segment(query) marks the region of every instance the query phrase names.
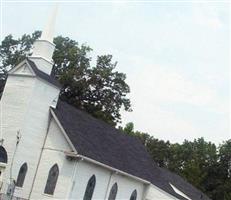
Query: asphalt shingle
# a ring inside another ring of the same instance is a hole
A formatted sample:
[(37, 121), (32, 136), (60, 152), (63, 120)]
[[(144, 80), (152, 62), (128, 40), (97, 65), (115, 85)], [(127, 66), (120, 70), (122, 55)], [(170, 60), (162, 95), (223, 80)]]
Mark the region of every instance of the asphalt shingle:
[(112, 127), (104, 122), (91, 116), (85, 112), (75, 108), (63, 101), (59, 100), (57, 108), (53, 110), (58, 119), (78, 153), (82, 155), (114, 168), (121, 170), (132, 175), (148, 181), (170, 194), (180, 199), (184, 200), (185, 198), (176, 193), (170, 185), (169, 183), (172, 184), (184, 193), (191, 198), (197, 200), (201, 199), (205, 200), (209, 200), (209, 198), (190, 184), (177, 175), (170, 172), (166, 169), (159, 168), (148, 153), (143, 145), (137, 138), (129, 136)]

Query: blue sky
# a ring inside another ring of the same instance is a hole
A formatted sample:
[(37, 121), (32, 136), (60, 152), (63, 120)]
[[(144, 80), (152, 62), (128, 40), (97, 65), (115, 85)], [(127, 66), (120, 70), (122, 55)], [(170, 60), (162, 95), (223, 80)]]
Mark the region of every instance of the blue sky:
[[(160, 139), (169, 140), (173, 142), (181, 142), (185, 139), (192, 140), (199, 137), (203, 137), (208, 140), (219, 143), (230, 138), (230, 60), (230, 5), (226, 2), (210, 2), (204, 3), (182, 2), (168, 3), (148, 2), (144, 3), (136, 2), (113, 2), (77, 3), (59, 3), (59, 11), (56, 26), (56, 35), (67, 36), (82, 43), (86, 43), (94, 49), (93, 58), (97, 55), (104, 54), (112, 54), (118, 63), (117, 69), (127, 74), (127, 81), (131, 88), (130, 98), (132, 102), (133, 112), (127, 113), (122, 111), (123, 124), (132, 121), (135, 125), (135, 129), (149, 133)], [(25, 3), (4, 1), (2, 9), (2, 36), (12, 34), (17, 37), (23, 34), (43, 29), (54, 4), (29, 1)]]

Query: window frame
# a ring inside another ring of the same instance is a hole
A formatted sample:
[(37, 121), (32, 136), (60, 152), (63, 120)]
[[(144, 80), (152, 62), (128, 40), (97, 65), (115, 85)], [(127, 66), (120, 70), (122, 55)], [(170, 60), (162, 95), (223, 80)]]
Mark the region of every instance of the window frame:
[(28, 168), (27, 162), (24, 162), (21, 166), (18, 172), (17, 180), (16, 181), (15, 186), (20, 188), (24, 188), (23, 187), (25, 180), (27, 174)]
[(137, 200), (137, 190), (135, 188), (135, 190), (133, 190), (132, 194), (131, 192), (130, 200)]
[[(96, 184), (96, 177), (94, 173), (89, 179), (86, 187), (84, 195), (83, 200), (92, 200), (92, 199), (94, 192)], [(90, 185), (93, 184), (93, 186)], [(89, 193), (91, 194), (88, 194)]]
[[(109, 197), (108, 195), (108, 200), (115, 200), (118, 192), (118, 185), (116, 181), (112, 186), (110, 190)], [(113, 190), (115, 190), (115, 194), (114, 191)]]
[(46, 180), (46, 184), (44, 190), (44, 194), (46, 195), (53, 196), (57, 185), (59, 174), (59, 168), (57, 163), (53, 165), (50, 169)]

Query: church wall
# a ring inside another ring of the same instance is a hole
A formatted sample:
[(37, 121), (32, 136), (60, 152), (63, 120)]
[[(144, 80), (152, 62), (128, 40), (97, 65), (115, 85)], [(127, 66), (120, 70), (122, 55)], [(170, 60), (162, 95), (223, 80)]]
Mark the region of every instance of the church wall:
[(16, 138), (17, 132), (22, 126), (22, 122), (24, 118), (32, 93), (35, 82), (35, 78), (31, 77), (27, 77), (9, 76), (7, 80), (1, 101), (2, 105), (2, 111), (1, 109), (2, 117), (1, 125), (2, 127), (2, 134), (4, 141), (3, 145), (5, 146), (9, 157), (10, 159), (12, 156), (13, 152), (16, 142)]
[(145, 197), (145, 200), (151, 200), (155, 199), (162, 200), (177, 200), (177, 198), (161, 190), (153, 185), (150, 185), (147, 189)]
[(53, 117), (52, 118), (50, 124), (50, 125), (47, 138), (46, 139), (45, 147), (46, 149), (50, 149), (64, 151), (73, 151), (73, 150), (70, 145), (67, 141), (63, 133), (62, 133), (60, 128), (55, 121)]
[(36, 80), (35, 87), (36, 89), (33, 90), (32, 97), (30, 102), (28, 111), (27, 111), (24, 123), (26, 124), (22, 129), (22, 138), (19, 144), (17, 152), (17, 156), (15, 158), (15, 163), (18, 163), (18, 170), (15, 165), (14, 171), (18, 172), (22, 162), (28, 162), (28, 170), (24, 185), (23, 190), (20, 188), (16, 188), (15, 193), (16, 196), (27, 198), (30, 192), (33, 179), (37, 165), (42, 146), (44, 142), (45, 136), (47, 131), (49, 116), (49, 110), (53, 100), (56, 98), (59, 92), (57, 89), (40, 80)]
[(92, 199), (108, 199), (108, 196), (110, 192), (111, 187), (116, 181), (118, 185), (118, 191), (116, 200), (117, 199), (130, 199), (131, 194), (136, 188), (137, 192), (137, 200), (141, 200), (143, 198), (144, 184), (141, 182), (136, 180), (129, 177), (120, 175), (107, 169), (84, 160), (80, 160), (77, 164), (76, 169), (76, 174), (74, 179), (75, 183), (73, 188), (72, 189), (70, 194), (69, 199), (79, 199), (77, 200), (83, 199), (88, 181), (91, 177), (93, 175), (97, 176), (96, 177), (96, 183), (94, 193)]
[(86, 187), (90, 178), (94, 175), (96, 176), (96, 183), (95, 188), (92, 199), (105, 199), (105, 197), (109, 180), (110, 176), (110, 171), (96, 165), (87, 162), (81, 161), (80, 160), (77, 164), (76, 173), (74, 180), (75, 183), (73, 188), (72, 189), (70, 194), (69, 199), (83, 199), (85, 193)]
[[(49, 130), (44, 148), (38, 170), (34, 186), (31, 197), (33, 199), (49, 199), (54, 198), (65, 199), (68, 193), (69, 193), (69, 189), (72, 183), (72, 179), (74, 167), (74, 162), (67, 159), (65, 155), (64, 156), (64, 151), (70, 151), (72, 150), (60, 129), (52, 117), (50, 123)], [(45, 194), (44, 195), (44, 191), (48, 175), (50, 168), (55, 164), (57, 164), (59, 168), (59, 175), (56, 188), (53, 196)]]
[(118, 186), (118, 190), (117, 194), (116, 199), (130, 199), (130, 197), (132, 193), (136, 188), (137, 192), (137, 200), (141, 200), (143, 197), (144, 192), (145, 188), (146, 185), (142, 184), (142, 183), (135, 180), (119, 174), (113, 173), (111, 179), (107, 196), (107, 200), (110, 193), (111, 188), (115, 182)]
[[(97, 182), (93, 199), (104, 199), (106, 192), (107, 185), (109, 180), (110, 172), (94, 165), (80, 161), (72, 160), (68, 159), (64, 154), (64, 151), (71, 151), (71, 148), (60, 129), (55, 122), (52, 118), (46, 142), (39, 167), (32, 195), (32, 199), (49, 199), (53, 198), (66, 199), (82, 199), (85, 191), (88, 180), (94, 173), (96, 176)], [(59, 167), (59, 175), (57, 183), (55, 190), (54, 195), (50, 195), (44, 194), (44, 190), (46, 183), (48, 174), (51, 167), (57, 163)]]
[[(53, 199), (51, 198), (58, 199), (66, 199), (66, 197), (68, 193), (72, 182), (72, 178), (74, 167), (73, 162), (69, 160), (67, 160), (63, 152), (55, 150), (44, 149), (43, 154), (36, 178), (34, 186), (31, 197), (31, 199)], [(57, 164), (59, 168), (59, 174), (57, 184), (54, 193), (54, 195), (49, 195), (44, 193), (44, 190), (46, 185), (47, 179), (49, 172), (50, 168), (55, 164)]]
[[(129, 199), (130, 196), (133, 190), (136, 189), (138, 194), (137, 200), (141, 200), (143, 195), (144, 185), (140, 182), (135, 180), (115, 173), (107, 169), (97, 165), (81, 159), (75, 160), (70, 160), (64, 155), (64, 151), (71, 151), (71, 148), (60, 129), (52, 118), (46, 142), (39, 167), (32, 195), (32, 199), (58, 199), (83, 199), (86, 188), (88, 181), (94, 173), (96, 177), (96, 184), (93, 196), (93, 199), (105, 199), (108, 195), (112, 182), (117, 182), (119, 188), (118, 191), (118, 199)], [(56, 162), (59, 167), (59, 175), (58, 180), (55, 191), (53, 196), (44, 194), (44, 190), (46, 183), (48, 174), (50, 169)]]
[[(3, 190), (6, 191), (7, 186), (9, 182), (10, 170), (10, 165), (12, 160), (12, 156), (16, 146), (17, 133), (22, 127), (22, 122), (24, 121), (25, 117), (24, 117), (28, 107), (35, 83), (35, 79), (34, 77), (14, 76), (9, 75), (6, 83), (1, 101), (2, 105), (2, 111), (1, 109), (2, 119), (1, 123), (2, 129), (1, 133), (4, 140), (3, 146), (4, 146), (7, 152), (8, 156), (8, 164), (4, 173), (4, 178), (3, 176), (4, 181)], [(15, 177), (16, 170), (12, 170), (13, 177)]]
[[(52, 102), (58, 95), (59, 91), (58, 89), (39, 79), (31, 77), (9, 76), (5, 90), (4, 96), (2, 100), (3, 102), (3, 118), (7, 124), (4, 129), (4, 133), (7, 133), (7, 137), (4, 143), (10, 158), (15, 147), (16, 141), (16, 133), (19, 129), (21, 138), (16, 151), (14, 161), (12, 168), (12, 177), (15, 181), (17, 178), (19, 169), (24, 162), (27, 162), (28, 168), (27, 174), (24, 183), (23, 188), (16, 187), (14, 195), (24, 198), (28, 198), (30, 192), (33, 179), (41, 150), (47, 129), (48, 123), (49, 109)], [(9, 180), (10, 168), (7, 167), (5, 179)], [(6, 192), (6, 185), (5, 190)]]

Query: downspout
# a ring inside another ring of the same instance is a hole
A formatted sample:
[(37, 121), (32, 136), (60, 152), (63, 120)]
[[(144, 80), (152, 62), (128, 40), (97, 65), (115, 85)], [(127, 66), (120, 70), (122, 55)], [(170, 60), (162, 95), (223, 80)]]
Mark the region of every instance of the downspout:
[(39, 166), (41, 161), (43, 151), (44, 151), (45, 144), (47, 139), (48, 134), (51, 122), (51, 114), (49, 113), (48, 119), (48, 123), (46, 133), (42, 147), (39, 157), (39, 158), (36, 168), (35, 174), (33, 178), (31, 189), (29, 194), (28, 199), (32, 198), (31, 197), (34, 186), (35, 181), (38, 171)]
[(105, 195), (104, 200), (106, 200), (108, 193), (109, 188), (111, 181), (112, 176), (114, 172), (111, 172), (110, 175), (109, 180), (107, 186), (106, 192)]
[(143, 188), (142, 200), (147, 200), (146, 197), (147, 196), (150, 185), (151, 184), (143, 184), (143, 186), (144, 190)]
[(72, 175), (72, 178), (71, 183), (66, 196), (66, 199), (70, 199), (68, 198), (70, 197), (73, 190), (75, 186), (75, 180), (77, 171), (77, 167), (78, 161), (77, 159), (76, 161)]
[(13, 153), (11, 162), (10, 167), (10, 185), (13, 187), (11, 188), (9, 194), (7, 191), (7, 195), (9, 198), (9, 200), (13, 199), (14, 192), (16, 183), (14, 179), (12, 177), (12, 170), (14, 162), (14, 159), (17, 151), (18, 145), (20, 141), (21, 137), (20, 135), (20, 131), (17, 131), (17, 136), (15, 137), (17, 137), (16, 141), (16, 145)]
[(21, 138), (20, 133), (20, 131), (17, 131), (16, 141), (16, 145), (13, 153), (11, 162), (10, 167), (10, 183), (14, 182), (13, 181), (12, 174), (12, 170), (14, 162), (14, 160), (18, 146), (19, 143)]

